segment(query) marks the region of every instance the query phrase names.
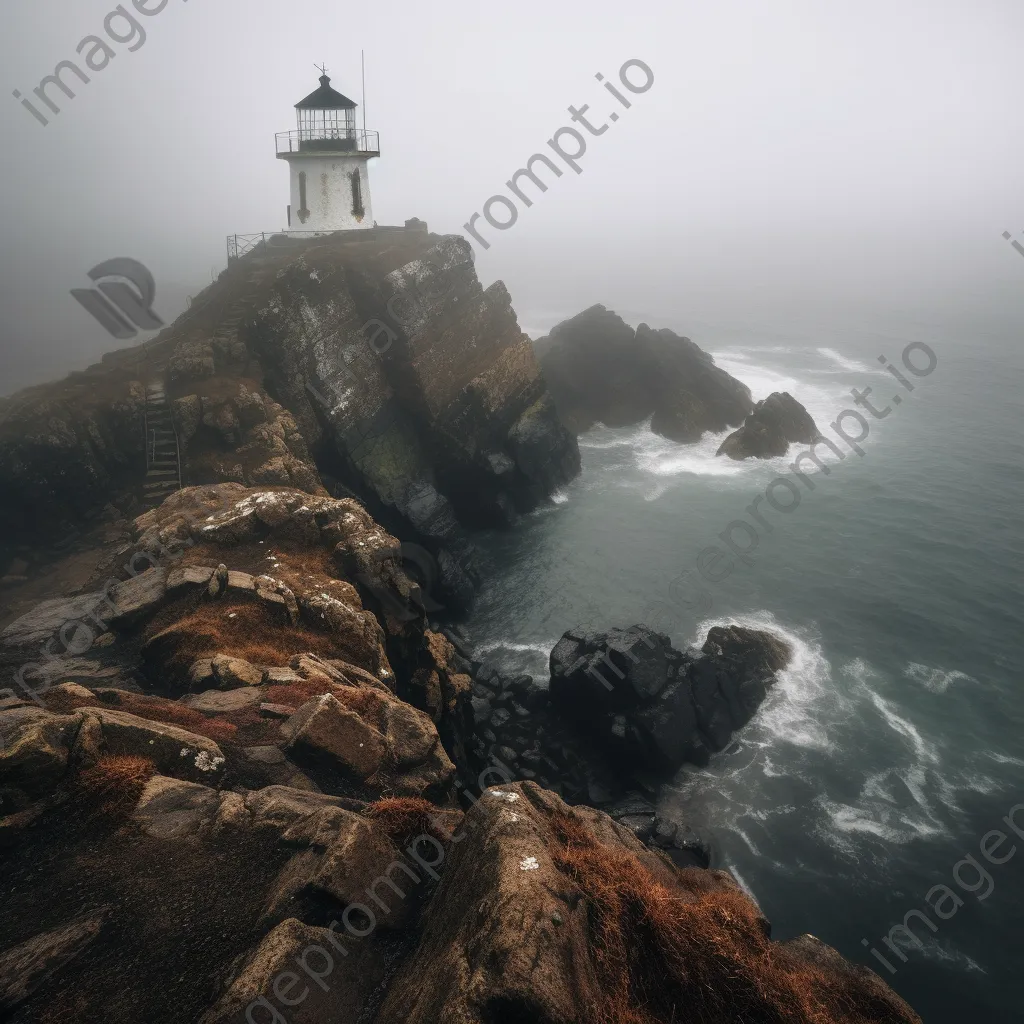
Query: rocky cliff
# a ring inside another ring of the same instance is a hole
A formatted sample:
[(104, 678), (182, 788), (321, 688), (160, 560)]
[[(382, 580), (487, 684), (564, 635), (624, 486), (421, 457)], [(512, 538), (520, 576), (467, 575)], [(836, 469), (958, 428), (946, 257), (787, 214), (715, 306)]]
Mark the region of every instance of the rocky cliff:
[(310, 493), (355, 494), (404, 537), (426, 545), (439, 562), (443, 590), (455, 600), (466, 600), (475, 574), (468, 528), (507, 525), (579, 471), (579, 448), (555, 412), (528, 339), (519, 329), (507, 290), (498, 281), (485, 290), (476, 278), (468, 242), (415, 228), (370, 231), (296, 242), (282, 238), (235, 263), (153, 342), (116, 353), (62, 383), (21, 393), (0, 407), (0, 484), (7, 495), (0, 516), (6, 542), (69, 531), (111, 503), (134, 515), (175, 486), (223, 482), (297, 487)]
[[(46, 601), (0, 633), (0, 656), (9, 668), (34, 658), (35, 666), (0, 703), (0, 848), (5, 912), (0, 917), (0, 1012), (14, 1024), (100, 1018), (113, 1024), (196, 1021), (200, 1024), (449, 1021), (467, 1024), (677, 1021), (681, 1013), (706, 1022), (897, 1024), (919, 1020), (871, 971), (850, 964), (811, 936), (773, 943), (768, 922), (728, 875), (714, 870), (683, 822), (663, 823), (640, 800), (603, 811), (562, 801), (559, 765), (545, 762), (560, 738), (533, 725), (535, 760), (515, 754), (521, 766), (504, 763), (475, 716), (478, 686), (509, 716), (539, 714), (549, 703), (545, 688), (526, 678), (505, 683), (430, 628), (423, 614), (392, 615), (396, 605), (415, 609), (415, 583), (404, 573), (397, 542), (357, 502), (289, 489), (228, 483), (182, 490), (133, 523), (134, 572), (91, 593)], [(717, 680), (695, 707), (735, 697), (748, 715), (788, 653), (759, 634), (722, 632), (699, 657), (680, 654), (655, 633), (647, 656), (613, 674), (638, 700), (615, 699), (625, 707), (646, 706), (706, 658)], [(553, 657), (564, 686), (620, 645), (618, 635), (570, 636)], [(553, 711), (584, 745), (598, 724), (566, 692)], [(550, 789), (515, 778), (541, 764)]]

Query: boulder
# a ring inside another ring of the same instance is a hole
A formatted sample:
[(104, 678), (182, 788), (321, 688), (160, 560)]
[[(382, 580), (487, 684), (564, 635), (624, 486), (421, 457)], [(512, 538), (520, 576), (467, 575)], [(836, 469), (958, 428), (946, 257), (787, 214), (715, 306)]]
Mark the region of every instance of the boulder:
[(95, 617), (101, 620), (110, 613), (111, 606), (104, 594), (97, 592), (69, 598), (59, 598), (43, 601), (26, 613), (7, 625), (0, 633), (0, 647), (11, 652), (25, 651), (37, 656), (40, 648), (51, 641), (60, 644), (71, 653), (82, 654), (89, 648), (96, 637), (105, 630), (95, 625)]
[(245, 660), (227, 655), (219, 654), (211, 659), (211, 666), (213, 675), (219, 687), (225, 690), (256, 687), (260, 686), (263, 680), (263, 670), (254, 666)]
[(387, 751), (387, 744), (383, 736), (356, 713), (349, 710), (330, 694), (326, 693), (304, 705), (286, 723), (289, 739), (285, 750), (298, 761), (314, 762), (323, 767), (337, 771), (354, 782), (364, 783), (382, 768)]
[[(363, 786), (371, 793), (389, 792), (397, 796), (418, 796), (428, 792), (440, 794), (448, 788), (455, 774), (455, 768), (440, 741), (436, 727), (428, 715), (404, 703), (384, 688), (362, 686), (336, 688), (304, 704), (281, 728), (287, 740), (285, 749), (292, 759), (310, 766), (311, 771), (338, 773), (343, 780)], [(356, 701), (354, 708), (346, 705), (345, 700)]]
[(102, 752), (109, 756), (125, 755), (143, 757), (153, 762), (160, 773), (176, 778), (205, 783), (218, 780), (224, 772), (225, 758), (220, 748), (214, 741), (176, 726), (149, 720), (120, 711), (97, 707), (89, 707), (82, 714), (99, 721), (102, 731)]
[(34, 706), (21, 706), (0, 712), (0, 808), (6, 813), (23, 809), (31, 802), (50, 793), (62, 782), (68, 769), (71, 750), (82, 723), (82, 714), (63, 715), (53, 714)]
[(341, 807), (344, 802), (344, 798), (274, 784), (252, 792), (245, 796), (245, 806), (252, 818), (254, 827), (283, 831), (300, 819), (325, 807)]
[(166, 595), (168, 570), (161, 566), (153, 566), (143, 572), (111, 587), (109, 593), (114, 611), (108, 616), (104, 616), (113, 628), (124, 628), (155, 612), (162, 604)]
[(791, 443), (813, 444), (822, 438), (816, 424), (805, 408), (787, 392), (776, 392), (757, 404), (742, 426), (727, 437), (717, 451), (717, 455), (726, 455), (735, 460), (755, 457), (764, 459), (785, 455)]
[(673, 1020), (673, 1008), (686, 1007), (683, 1019), (706, 1021), (765, 1020), (808, 1024), (825, 1020), (839, 1024), (919, 1024), (919, 1017), (871, 972), (853, 967), (827, 946), (828, 958), (797, 945), (771, 942), (769, 923), (727, 872), (692, 870), (682, 873), (602, 812), (569, 805), (529, 782), (489, 790), (467, 814), (462, 839), (446, 855), (439, 884), (421, 921), (419, 942), (395, 974), (375, 1020), (424, 1024), (453, 1020), (465, 1024), (492, 1024), (496, 1021)]
[(683, 763), (706, 764), (711, 752), (725, 748), (733, 732), (748, 722), (791, 655), (789, 646), (771, 634), (735, 626), (712, 628), (702, 651), (681, 652), (672, 647), (669, 638), (640, 625), (598, 633), (568, 630), (551, 653), (550, 703), (554, 712), (583, 731), (630, 770), (651, 771), (662, 777), (673, 775)]
[(282, 922), (264, 938), (220, 1000), (200, 1020), (199, 1024), (237, 1024), (242, 1020), (274, 1022), (287, 1021), (291, 1024), (321, 1024), (325, 1021), (356, 1021), (388, 974), (389, 961), (380, 954), (373, 938), (357, 941), (347, 938), (334, 923), (328, 928), (307, 925), (294, 918)]
[(202, 419), (202, 401), (197, 394), (190, 394), (173, 400), (170, 404), (170, 412), (172, 420), (181, 448), (185, 449), (198, 429)]
[(170, 570), (167, 577), (167, 591), (175, 590), (181, 587), (196, 586), (207, 586), (215, 570), (211, 567), (197, 566), (184, 566), (186, 567), (175, 568)]
[(134, 810), (133, 819), (147, 835), (160, 839), (178, 839), (197, 835), (212, 824), (220, 807), (222, 797), (217, 791), (205, 786), (155, 774), (148, 782)]
[[(342, 808), (326, 807), (296, 823), (283, 834), (282, 841), (304, 847), (281, 871), (263, 914), (263, 924), (272, 926), (289, 917), (301, 914), (303, 900), (311, 898), (329, 901), (343, 909), (353, 904), (370, 907), (376, 925), (391, 928), (404, 927), (411, 919), (415, 904), (413, 897), (423, 880), (402, 857), (392, 841), (369, 819)], [(378, 880), (390, 879), (390, 883), (379, 882), (384, 893), (378, 892)]]
[(70, 921), (62, 926), (37, 935), (25, 942), (0, 954), (0, 1011), (10, 1012), (43, 985), (50, 981), (60, 970), (93, 942), (100, 933), (108, 912), (105, 908)]
[(194, 709), (208, 715), (219, 715), (253, 708), (260, 704), (263, 692), (256, 686), (243, 686), (232, 690), (212, 690), (182, 698), (181, 702)]

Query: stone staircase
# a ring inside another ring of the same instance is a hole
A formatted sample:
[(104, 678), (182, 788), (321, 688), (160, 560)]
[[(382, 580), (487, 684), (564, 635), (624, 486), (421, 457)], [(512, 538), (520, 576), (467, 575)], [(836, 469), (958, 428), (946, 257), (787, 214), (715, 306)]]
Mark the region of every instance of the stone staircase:
[(179, 446), (172, 422), (162, 377), (146, 385), (146, 416), (147, 471), (143, 489), (143, 498), (146, 509), (156, 507), (172, 492), (182, 487)]

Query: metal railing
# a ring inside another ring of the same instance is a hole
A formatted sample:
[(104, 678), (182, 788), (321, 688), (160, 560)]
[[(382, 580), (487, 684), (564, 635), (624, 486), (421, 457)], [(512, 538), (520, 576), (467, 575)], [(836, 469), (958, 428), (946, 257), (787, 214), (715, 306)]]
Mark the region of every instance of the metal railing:
[(356, 129), (334, 129), (321, 127), (284, 132), (276, 134), (276, 151), (278, 156), (294, 153), (359, 153), (380, 155), (379, 132)]
[(227, 236), (227, 254), (229, 263), (255, 252), (289, 247), (297, 241), (310, 238), (325, 237), (342, 232), (330, 230), (290, 230), (282, 232), (264, 232), (252, 234), (235, 234)]
[(266, 247), (266, 232), (254, 234), (236, 234), (227, 236), (227, 255), (229, 264), (234, 260), (239, 259), (261, 246)]

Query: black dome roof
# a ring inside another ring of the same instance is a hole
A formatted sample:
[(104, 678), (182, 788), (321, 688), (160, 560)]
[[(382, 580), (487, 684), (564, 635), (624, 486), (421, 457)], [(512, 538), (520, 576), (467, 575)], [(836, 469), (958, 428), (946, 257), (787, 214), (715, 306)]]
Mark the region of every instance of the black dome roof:
[(354, 109), (358, 104), (330, 87), (330, 78), (325, 74), (320, 77), (321, 87), (295, 105), (295, 109)]

